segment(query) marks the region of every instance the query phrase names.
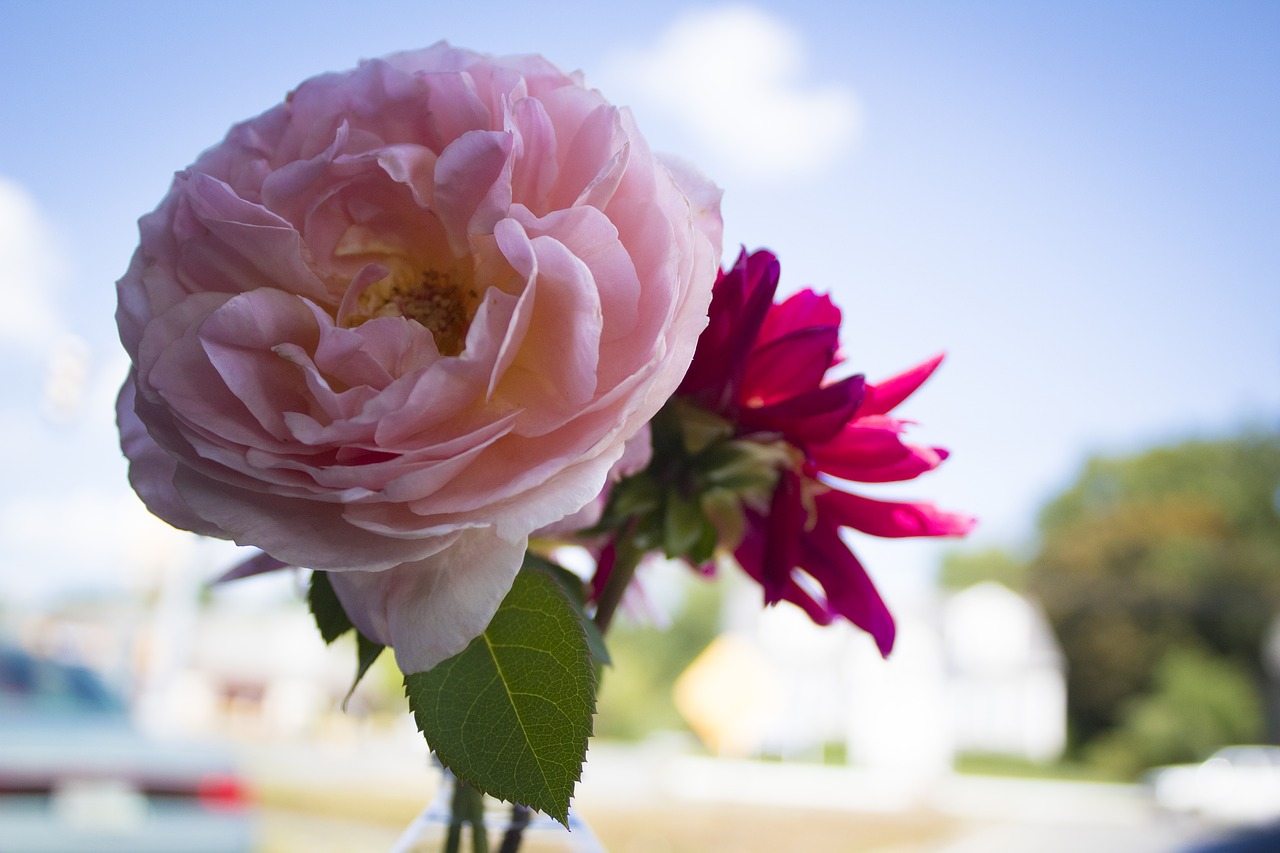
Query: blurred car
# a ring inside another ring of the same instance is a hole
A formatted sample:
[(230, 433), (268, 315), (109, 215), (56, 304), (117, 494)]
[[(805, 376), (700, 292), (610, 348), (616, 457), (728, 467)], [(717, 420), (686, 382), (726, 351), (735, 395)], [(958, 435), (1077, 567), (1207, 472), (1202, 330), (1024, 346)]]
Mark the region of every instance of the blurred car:
[(1196, 814), (1209, 819), (1228, 823), (1253, 824), (1280, 819), (1280, 746), (1240, 745), (1221, 748), (1203, 763), (1160, 767), (1147, 772), (1146, 782), (1158, 807), (1170, 812)]
[(146, 736), (131, 724), (124, 702), (87, 668), (38, 658), (12, 646), (0, 645), (0, 853), (247, 853), (255, 846), (255, 809), (228, 751), (218, 746), (166, 741)]

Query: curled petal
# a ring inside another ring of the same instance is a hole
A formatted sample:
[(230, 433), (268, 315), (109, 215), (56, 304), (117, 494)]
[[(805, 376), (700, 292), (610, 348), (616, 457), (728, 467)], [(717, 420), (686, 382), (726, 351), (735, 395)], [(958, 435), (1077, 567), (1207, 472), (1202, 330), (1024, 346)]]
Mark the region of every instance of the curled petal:
[(288, 568), (287, 564), (263, 552), (259, 553), (240, 562), (213, 580), (210, 585), (217, 585), (231, 581)]
[(779, 432), (793, 443), (801, 447), (830, 440), (850, 419), (862, 401), (864, 382), (862, 375), (855, 375), (835, 383), (757, 408), (744, 408), (738, 418), (739, 424), (747, 430)]
[(833, 490), (817, 496), (816, 500), (820, 512), (842, 526), (847, 526), (868, 534), (888, 538), (964, 536), (971, 531), (977, 521), (971, 516), (943, 511), (929, 503), (891, 502), (871, 499), (838, 490)]
[(764, 320), (757, 339), (757, 346), (762, 346), (783, 336), (803, 329), (824, 328), (838, 331), (841, 323), (841, 313), (828, 296), (806, 288), (773, 306)]
[(799, 390), (819, 388), (831, 364), (838, 346), (838, 329), (831, 327), (813, 327), (790, 332), (756, 348), (750, 355), (741, 382), (739, 397), (748, 406), (768, 405), (796, 395)]
[(882, 656), (888, 656), (893, 647), (896, 631), (893, 618), (864, 568), (840, 536), (837, 527), (821, 517), (813, 532), (804, 538), (802, 549), (802, 566), (821, 586), (826, 594), (828, 608), (851, 622), (872, 636)]
[(917, 390), (932, 374), (943, 361), (945, 355), (941, 353), (931, 359), (898, 375), (876, 384), (868, 384), (866, 397), (858, 413), (859, 416), (877, 415), (889, 412)]
[(173, 526), (206, 535), (218, 536), (222, 533), (216, 526), (197, 515), (176, 490), (173, 483), (177, 470), (177, 463), (174, 457), (157, 444), (135, 412), (136, 389), (135, 372), (131, 371), (130, 376), (125, 380), (117, 399), (117, 419), (122, 449), (130, 461), (129, 478), (131, 484), (150, 512)]
[(762, 323), (770, 309), (780, 276), (780, 267), (775, 256), (765, 250), (748, 254), (744, 249), (729, 272), (719, 274), (713, 291), (708, 326), (698, 340), (692, 364), (680, 387), (682, 393), (695, 395), (714, 410), (737, 400), (737, 387)]
[(859, 419), (847, 425), (829, 441), (809, 446), (810, 457), (820, 471), (829, 476), (857, 482), (894, 482), (912, 479), (935, 468), (950, 455), (944, 448), (913, 445), (902, 442), (900, 422), (889, 420), (883, 424), (872, 424), (873, 418)]

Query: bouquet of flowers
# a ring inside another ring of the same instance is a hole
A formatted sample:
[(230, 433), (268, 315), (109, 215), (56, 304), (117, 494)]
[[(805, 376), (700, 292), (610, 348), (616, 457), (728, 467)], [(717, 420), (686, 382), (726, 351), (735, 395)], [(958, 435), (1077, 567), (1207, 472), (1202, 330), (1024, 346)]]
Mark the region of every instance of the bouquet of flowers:
[[(731, 561), (762, 586), (764, 603), (793, 602), (821, 625), (844, 618), (871, 634), (884, 655), (893, 647), (894, 622), (840, 530), (892, 537), (962, 535), (973, 520), (923, 504), (880, 501), (853, 493), (847, 484), (908, 480), (940, 465), (947, 451), (907, 443), (893, 409), (930, 377), (941, 357), (875, 385), (854, 373), (838, 379), (840, 310), (810, 289), (776, 302), (779, 263), (768, 251), (745, 252), (721, 271), (720, 190), (687, 163), (651, 153), (628, 112), (539, 57), (492, 57), (440, 44), (306, 80), (283, 103), (239, 125), (178, 175), (157, 209), (140, 220), (141, 243), (118, 287), (117, 326), (133, 365), (118, 398), (118, 421), (132, 485), (152, 512), (174, 526), (261, 549), (230, 578), (292, 565), (312, 570), (309, 601), (324, 640), (356, 632), (359, 677), (388, 646), (404, 676), (409, 707), (432, 750), (463, 786), (566, 820), (592, 728), (597, 666), (608, 661), (603, 635), (642, 557), (659, 552), (706, 574)], [(584, 578), (555, 564), (554, 548), (568, 542), (595, 556), (595, 573)]]

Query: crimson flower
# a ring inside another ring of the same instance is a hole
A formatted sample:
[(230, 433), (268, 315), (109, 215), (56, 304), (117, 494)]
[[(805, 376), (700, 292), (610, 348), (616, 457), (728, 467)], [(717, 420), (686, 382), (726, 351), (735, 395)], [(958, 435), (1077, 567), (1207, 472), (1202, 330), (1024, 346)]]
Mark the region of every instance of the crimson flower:
[(848, 492), (841, 481), (876, 483), (910, 480), (937, 467), (949, 454), (944, 448), (908, 444), (902, 436), (908, 423), (889, 414), (927, 379), (943, 360), (940, 355), (882, 383), (868, 384), (860, 374), (829, 381), (828, 372), (841, 362), (838, 342), (841, 313), (829, 298), (807, 289), (775, 304), (780, 266), (768, 251), (743, 252), (732, 268), (718, 275), (709, 312), (709, 325), (699, 339), (693, 362), (676, 396), (730, 422), (736, 440), (781, 443), (789, 450), (766, 506), (744, 500), (745, 529), (733, 553), (744, 571), (762, 585), (767, 605), (784, 600), (797, 604), (819, 625), (843, 617), (869, 633), (886, 656), (896, 636), (893, 619), (863, 567), (839, 533), (843, 527), (882, 537), (962, 536), (976, 524), (970, 516), (941, 511), (929, 503), (883, 501)]

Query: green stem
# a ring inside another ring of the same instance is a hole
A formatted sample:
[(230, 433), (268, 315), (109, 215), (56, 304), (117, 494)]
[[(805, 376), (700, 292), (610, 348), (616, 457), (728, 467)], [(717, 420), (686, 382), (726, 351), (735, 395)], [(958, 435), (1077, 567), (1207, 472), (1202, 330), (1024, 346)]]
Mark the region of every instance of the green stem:
[(445, 847), (445, 853), (460, 853), (462, 829), (464, 824), (471, 824), (472, 846), (474, 853), (488, 853), (487, 831), (484, 822), (484, 806), (483, 795), (477, 790), (463, 783), (454, 776), (454, 791), (451, 803), (451, 817), (449, 831)]
[(512, 806), (510, 820), (498, 853), (518, 853), (522, 838), (522, 833), (531, 821), (531, 809), (515, 802)]
[(602, 634), (606, 632), (626, 590), (634, 575), (644, 552), (633, 544), (634, 532), (637, 523), (634, 519), (615, 540), (615, 562), (598, 599), (594, 620)]

